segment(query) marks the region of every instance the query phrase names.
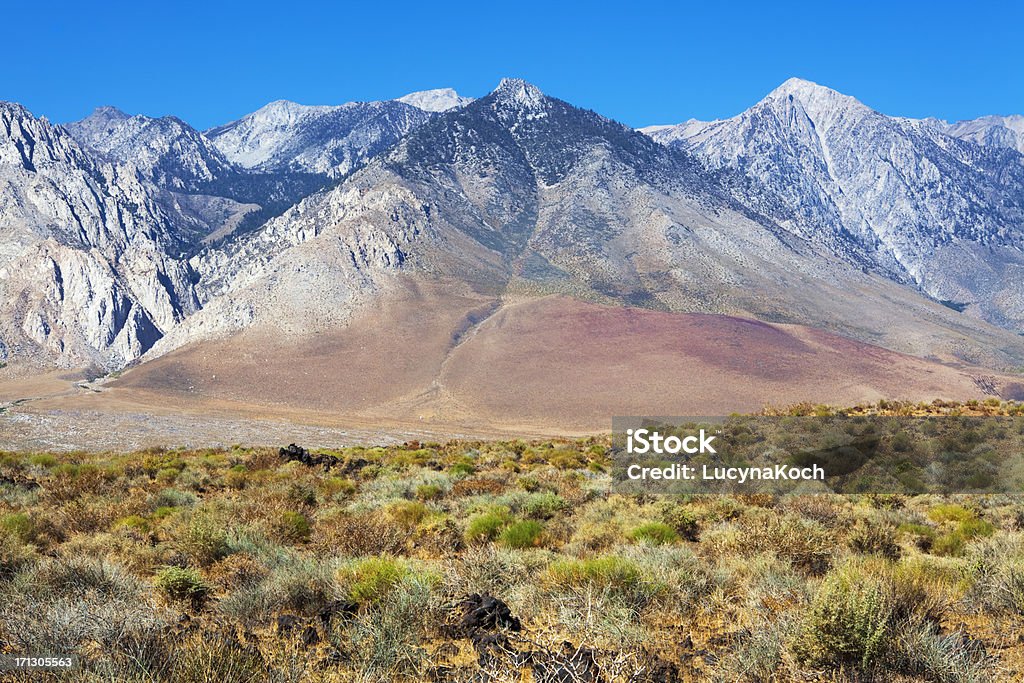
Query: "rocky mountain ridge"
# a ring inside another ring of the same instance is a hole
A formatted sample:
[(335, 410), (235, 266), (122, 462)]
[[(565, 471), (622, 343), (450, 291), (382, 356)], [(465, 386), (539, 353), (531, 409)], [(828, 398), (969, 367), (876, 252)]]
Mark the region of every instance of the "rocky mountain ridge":
[(745, 113), (727, 121), (695, 122), (638, 131), (551, 97), (523, 80), (507, 79), (483, 99), (471, 100), (448, 90), (418, 92), (395, 101), (314, 107), (279, 101), (230, 124), (199, 133), (176, 118), (133, 117), (108, 108), (65, 128), (35, 117), (18, 105), (3, 104), (0, 146), (0, 355), (113, 369), (207, 339), (225, 338), (255, 327), (299, 336), (345, 327), (357, 312), (385, 300), (400, 282), (455, 282), (500, 306), (504, 298), (558, 294), (618, 306), (732, 315), (817, 327), (910, 353), (1007, 367), (1024, 360), (1023, 272), (1024, 156), (974, 129), (887, 117), (846, 96), (799, 79), (789, 81)]

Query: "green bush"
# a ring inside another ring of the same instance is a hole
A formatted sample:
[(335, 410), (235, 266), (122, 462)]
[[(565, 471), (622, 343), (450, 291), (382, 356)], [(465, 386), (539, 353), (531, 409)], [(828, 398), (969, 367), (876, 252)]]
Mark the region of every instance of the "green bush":
[(0, 533), (0, 580), (8, 579), (32, 561), (33, 557), (33, 552), (31, 548), (24, 545), (17, 539)]
[(509, 512), (504, 508), (478, 514), (470, 519), (465, 532), (466, 541), (472, 543), (480, 543), (494, 540), (510, 521)]
[(993, 535), (995, 531), (995, 526), (991, 523), (985, 520), (975, 518), (962, 521), (958, 526), (958, 530), (966, 539), (971, 540), (977, 538), (989, 537)]
[(467, 459), (463, 459), (455, 463), (449, 468), (449, 472), (453, 475), (462, 475), (467, 476), (475, 473), (476, 469), (472, 462)]
[(976, 518), (976, 514), (960, 505), (956, 504), (940, 504), (929, 510), (928, 515), (932, 521), (941, 523), (949, 521), (958, 522), (962, 522)]
[(660, 522), (649, 522), (634, 529), (630, 534), (630, 538), (635, 541), (648, 543), (655, 545), (661, 545), (675, 543), (679, 541), (679, 536), (675, 529), (667, 524)]
[(538, 547), (543, 539), (544, 528), (542, 524), (533, 520), (525, 520), (511, 524), (502, 531), (498, 539), (499, 544), (509, 548), (520, 549)]
[(143, 533), (149, 532), (149, 524), (148, 520), (141, 516), (137, 515), (131, 515), (119, 519), (114, 522), (112, 526), (113, 529), (129, 529)]
[(193, 507), (198, 501), (197, 496), (193, 493), (171, 488), (165, 488), (156, 495), (151, 504), (151, 509), (155, 509), (163, 507), (175, 508), (186, 507)]
[(29, 457), (29, 462), (34, 465), (46, 468), (51, 468), (55, 466), (58, 461), (53, 455), (46, 453), (40, 453), (38, 454), (34, 454)]
[(424, 503), (417, 501), (401, 501), (393, 504), (389, 507), (388, 511), (390, 515), (398, 525), (408, 530), (414, 529), (418, 525), (429, 515), (429, 509)]
[(700, 531), (698, 519), (692, 511), (681, 505), (676, 504), (668, 506), (663, 510), (661, 515), (662, 521), (674, 529), (681, 538), (687, 541), (698, 541)]
[(36, 534), (36, 526), (33, 520), (26, 513), (10, 513), (0, 517), (0, 532), (22, 543), (31, 543), (35, 540)]
[(434, 501), (442, 498), (444, 491), (442, 487), (435, 484), (422, 484), (417, 487), (415, 491), (415, 497), (421, 501)]
[(215, 519), (211, 516), (206, 514), (197, 514), (192, 517), (180, 539), (179, 544), (183, 552), (188, 555), (200, 566), (207, 566), (226, 556), (229, 552), (226, 529)]
[(966, 545), (967, 539), (957, 530), (944, 533), (938, 535), (932, 540), (930, 552), (935, 555), (951, 557), (957, 557), (962, 555)]
[(160, 570), (155, 577), (155, 586), (170, 599), (181, 601), (186, 600), (196, 604), (200, 604), (205, 601), (211, 591), (210, 587), (206, 584), (198, 570), (191, 568), (185, 568), (169, 566)]
[(386, 557), (374, 557), (361, 560), (347, 572), (351, 581), (349, 592), (351, 599), (360, 604), (373, 603), (380, 601), (383, 597), (389, 593), (408, 575), (409, 571), (405, 564), (398, 560)]
[(892, 635), (894, 608), (893, 588), (891, 584), (848, 567), (827, 575), (814, 599), (802, 633), (795, 645), (796, 654), (802, 660), (816, 666), (851, 664), (869, 668), (881, 659)]
[(309, 520), (301, 513), (293, 511), (285, 511), (280, 514), (276, 527), (286, 541), (293, 543), (304, 543), (308, 541), (311, 535), (312, 529)]
[(526, 498), (522, 505), (522, 512), (527, 516), (536, 519), (546, 520), (551, 518), (566, 507), (566, 501), (556, 494), (551, 492), (543, 492), (533, 494)]

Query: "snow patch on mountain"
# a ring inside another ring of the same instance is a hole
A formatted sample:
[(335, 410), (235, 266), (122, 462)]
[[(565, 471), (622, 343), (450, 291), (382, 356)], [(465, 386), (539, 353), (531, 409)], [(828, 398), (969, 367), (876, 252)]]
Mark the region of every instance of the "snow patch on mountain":
[(424, 111), (436, 113), (447, 111), (451, 109), (464, 106), (472, 102), (473, 98), (459, 96), (453, 88), (444, 88), (414, 92), (397, 99), (397, 101), (414, 106)]

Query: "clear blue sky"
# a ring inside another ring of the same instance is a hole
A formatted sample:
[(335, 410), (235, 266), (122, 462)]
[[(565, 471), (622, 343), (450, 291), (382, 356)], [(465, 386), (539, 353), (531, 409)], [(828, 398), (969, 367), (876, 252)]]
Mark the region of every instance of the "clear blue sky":
[(549, 93), (634, 126), (730, 116), (743, 110), (791, 75), (807, 78), (852, 95), (886, 114), (920, 117), (931, 115), (953, 120), (993, 113), (1024, 113), (1024, 2), (832, 2), (660, 2), (602, 7), (596, 2), (441, 3), (388, 0), (350, 2), (136, 2), (10, 3), (3, 11), (4, 66), (0, 70), (0, 98), (19, 102), (59, 123), (82, 117), (98, 105), (113, 104), (131, 113), (174, 114), (201, 128), (229, 121), (278, 98), (317, 105), (390, 98), (415, 90), (448, 86), (475, 97), (492, 90), (502, 76), (524, 77)]

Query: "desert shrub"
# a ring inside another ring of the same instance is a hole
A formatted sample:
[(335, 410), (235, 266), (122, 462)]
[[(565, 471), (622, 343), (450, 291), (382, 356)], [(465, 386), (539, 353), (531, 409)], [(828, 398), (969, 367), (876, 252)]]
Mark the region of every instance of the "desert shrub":
[(986, 683), (993, 680), (991, 674), (994, 663), (981, 645), (960, 631), (942, 635), (934, 622), (923, 620), (913, 620), (900, 627), (893, 645), (892, 668), (939, 683)]
[(544, 535), (544, 528), (541, 523), (533, 520), (523, 520), (511, 524), (504, 529), (498, 538), (498, 542), (505, 547), (516, 549), (522, 549), (540, 546)]
[(659, 545), (679, 542), (679, 535), (672, 527), (667, 524), (660, 522), (649, 522), (637, 527), (630, 533), (630, 537), (635, 541)]
[(563, 470), (571, 470), (583, 468), (587, 463), (587, 459), (585, 455), (577, 451), (569, 449), (557, 449), (546, 454), (545, 459), (552, 465), (558, 469)]
[(397, 554), (404, 551), (408, 534), (389, 517), (373, 512), (349, 513), (338, 510), (330, 510), (318, 517), (311, 540), (312, 545), (321, 553), (332, 555), (340, 554), (357, 556), (362, 555)]
[(928, 515), (931, 520), (937, 522), (961, 522), (974, 519), (976, 518), (976, 514), (960, 505), (951, 503), (949, 504), (942, 504), (935, 506), (928, 511)]
[(36, 526), (32, 518), (28, 515), (24, 513), (11, 513), (0, 516), (0, 535), (9, 537), (21, 543), (34, 543), (36, 536)]
[(978, 538), (986, 538), (994, 534), (995, 528), (992, 523), (972, 516), (962, 520), (958, 523), (955, 529), (939, 534), (932, 541), (929, 551), (935, 555), (956, 557), (963, 555), (968, 543)]
[(684, 505), (672, 504), (663, 507), (660, 513), (661, 521), (669, 526), (684, 540), (693, 542), (699, 540), (700, 527), (697, 515)]
[(966, 539), (971, 540), (978, 538), (989, 537), (993, 535), (995, 531), (995, 527), (992, 523), (982, 519), (968, 519), (960, 522), (958, 526), (958, 530)]
[(468, 594), (488, 592), (498, 596), (507, 596), (511, 592), (525, 585), (532, 589), (536, 582), (536, 577), (546, 569), (550, 559), (539, 553), (524, 553), (497, 545), (469, 546), (445, 568), (442, 592), (454, 600)]
[(388, 513), (395, 522), (400, 526), (408, 530), (411, 530), (421, 523), (429, 514), (430, 510), (424, 503), (417, 501), (400, 501), (391, 505), (388, 509)]
[(853, 528), (850, 538), (850, 547), (856, 552), (863, 554), (872, 554), (895, 560), (900, 557), (901, 549), (897, 542), (895, 530), (880, 523), (872, 523), (861, 520)]
[(41, 598), (46, 598), (89, 593), (108, 598), (113, 598), (137, 594), (140, 590), (140, 582), (122, 566), (106, 560), (89, 557), (71, 557), (45, 560), (34, 565), (24, 571), (14, 579), (16, 589)]
[(970, 564), (974, 581), (971, 592), (972, 600), (984, 609), (998, 613), (1005, 613), (1024, 615), (1024, 546), (1019, 537), (994, 536), (983, 540), (973, 547), (967, 560)]
[(813, 600), (800, 633), (794, 643), (794, 650), (798, 658), (813, 665), (852, 666), (870, 670), (882, 663), (894, 638), (904, 623), (922, 609), (922, 594), (913, 586), (894, 578), (890, 565), (877, 561), (868, 564), (852, 562), (832, 571), (826, 576)]
[(214, 564), (209, 571), (210, 576), (213, 581), (227, 589), (234, 589), (257, 584), (267, 577), (270, 570), (250, 553), (240, 552), (228, 556)]
[(32, 550), (16, 538), (6, 535), (0, 534), (0, 580), (6, 580), (31, 562), (34, 556)]
[(784, 498), (783, 507), (799, 515), (833, 529), (844, 517), (842, 503), (837, 495), (800, 495), (788, 496)]
[(824, 573), (831, 565), (836, 549), (834, 534), (816, 522), (789, 514), (778, 516), (769, 510), (754, 510), (732, 522), (704, 533), (702, 537), (705, 544), (716, 552), (748, 555), (761, 550), (769, 550), (805, 573), (816, 575)]
[(185, 508), (194, 506), (198, 502), (198, 498), (193, 493), (171, 488), (165, 488), (156, 494), (151, 502), (150, 507), (153, 511), (160, 508)]
[(444, 489), (440, 486), (436, 484), (424, 484), (417, 486), (415, 492), (416, 498), (421, 501), (436, 501), (443, 497), (444, 493)]
[(289, 551), (270, 559), (270, 564), (261, 581), (245, 583), (220, 600), (217, 607), (220, 612), (248, 625), (266, 622), (275, 612), (288, 612), (312, 616), (339, 596), (332, 565), (296, 555)]
[(520, 510), (525, 516), (536, 519), (545, 520), (550, 519), (567, 507), (566, 501), (558, 495), (552, 492), (538, 492), (528, 495), (521, 503)]
[(248, 470), (245, 465), (239, 465), (232, 466), (224, 475), (224, 484), (228, 487), (237, 490), (241, 490), (245, 488), (248, 481)]
[(343, 578), (350, 582), (349, 589), (350, 598), (356, 602), (361, 604), (378, 602), (397, 586), (410, 573), (407, 565), (393, 558), (383, 557), (375, 557), (362, 560), (342, 571)]
[(158, 590), (172, 600), (181, 601), (188, 601), (196, 605), (201, 605), (209, 595), (211, 591), (210, 587), (206, 584), (198, 570), (191, 568), (184, 568), (172, 566), (168, 566), (157, 572), (154, 582)]
[(343, 499), (351, 495), (357, 491), (357, 486), (352, 480), (342, 477), (329, 477), (322, 480), (321, 484), (325, 497), (335, 500)]
[(268, 679), (265, 664), (258, 650), (244, 647), (236, 639), (220, 634), (199, 633), (190, 637), (176, 649), (172, 658), (173, 666), (173, 673), (170, 679), (176, 681), (216, 681), (220, 683), (257, 683)]
[(999, 566), (984, 582), (984, 587), (988, 590), (984, 601), (988, 606), (1003, 610), (1020, 615), (1024, 615), (1024, 561), (1016, 561)]
[(346, 629), (345, 638), (353, 655), (353, 666), (359, 673), (358, 680), (365, 683), (415, 679), (423, 669), (427, 656), (421, 644), (427, 629), (426, 625), (431, 615), (431, 584), (412, 573), (404, 580), (394, 585), (376, 602), (366, 607), (363, 614)]
[(796, 651), (799, 658), (814, 665), (830, 665), (851, 664), (869, 667), (879, 663), (889, 642), (894, 622), (894, 600), (892, 586), (883, 581), (846, 568), (827, 576), (813, 602), (803, 631), (796, 643)]
[(494, 495), (501, 493), (508, 487), (504, 480), (492, 477), (475, 477), (460, 480), (455, 482), (451, 488), (451, 495), (454, 497), (460, 497), (491, 494)]
[(476, 472), (476, 468), (472, 462), (468, 459), (464, 459), (451, 465), (449, 469), (449, 473), (454, 476), (468, 476), (473, 474)]
[(506, 525), (511, 521), (508, 510), (504, 508), (497, 508), (490, 511), (478, 514), (469, 519), (465, 533), (466, 541), (470, 543), (478, 543), (491, 541), (495, 539)]
[(211, 514), (205, 513), (199, 513), (192, 516), (178, 540), (180, 550), (201, 566), (207, 566), (226, 556), (230, 550), (227, 537), (227, 531), (219, 520)]
[(935, 529), (926, 525), (914, 523), (904, 523), (897, 526), (897, 531), (905, 534), (911, 537), (916, 547), (924, 552), (930, 552), (937, 534)]
[(144, 534), (149, 532), (150, 528), (149, 521), (145, 518), (139, 515), (130, 515), (116, 520), (111, 527), (114, 529), (127, 529)]
[(967, 544), (967, 540), (959, 531), (955, 530), (937, 535), (932, 541), (929, 552), (940, 556), (957, 557), (962, 555)]
[(792, 619), (783, 619), (764, 623), (741, 638), (725, 662), (724, 673), (729, 674), (729, 680), (746, 683), (759, 683), (780, 679), (779, 673), (784, 669), (786, 658), (786, 644), (792, 639), (795, 625)]
[(299, 512), (293, 511), (284, 511), (279, 514), (275, 527), (280, 533), (282, 538), (291, 543), (304, 543), (308, 541), (311, 535), (312, 528), (310, 523), (306, 516)]

